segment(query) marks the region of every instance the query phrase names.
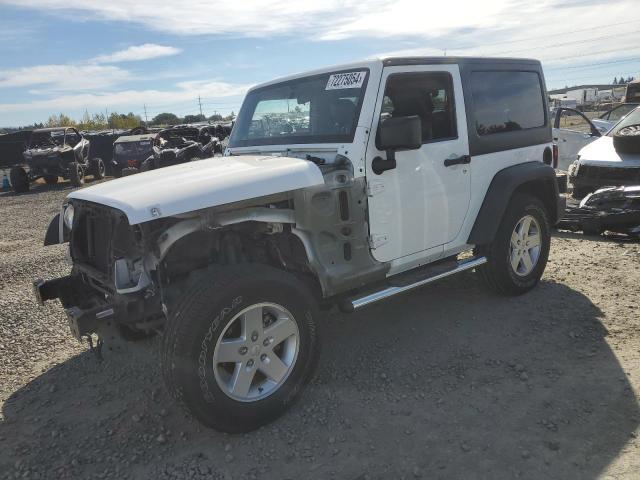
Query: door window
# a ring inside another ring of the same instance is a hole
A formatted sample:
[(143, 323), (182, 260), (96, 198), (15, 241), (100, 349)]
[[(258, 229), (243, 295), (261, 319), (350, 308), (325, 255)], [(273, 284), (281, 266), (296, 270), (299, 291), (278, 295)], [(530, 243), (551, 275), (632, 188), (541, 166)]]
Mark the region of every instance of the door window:
[(422, 139), (423, 143), (457, 138), (457, 128), (455, 116), (455, 108), (452, 79), (450, 73), (440, 72), (431, 72), (427, 73), (411, 73), (390, 75), (387, 81), (380, 117), (380, 121), (390, 117), (420, 116), (422, 124)]
[(638, 106), (633, 104), (629, 104), (627, 105), (623, 105), (612, 110), (607, 114), (607, 120), (614, 122), (618, 122), (620, 120), (636, 107)]
[(581, 133), (588, 134), (592, 134), (592, 125), (587, 118), (578, 112), (570, 110), (561, 110), (558, 125), (556, 128), (559, 128)]

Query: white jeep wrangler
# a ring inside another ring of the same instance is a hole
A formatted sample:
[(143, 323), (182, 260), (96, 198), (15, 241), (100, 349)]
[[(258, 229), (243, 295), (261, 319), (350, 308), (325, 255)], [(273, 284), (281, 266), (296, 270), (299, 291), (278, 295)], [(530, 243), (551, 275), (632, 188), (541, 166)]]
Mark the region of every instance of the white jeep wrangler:
[(117, 333), (130, 337), (161, 331), (162, 366), (168, 390), (203, 424), (228, 432), (249, 431), (275, 418), (285, 410), (312, 374), (317, 343), (318, 310), (334, 304), (350, 312), (461, 271), (476, 269), (491, 288), (506, 294), (522, 294), (537, 285), (547, 262), (551, 229), (565, 209), (551, 164), (554, 151), (541, 63), (531, 60), (441, 57), (437, 58), (391, 58), (314, 71), (257, 86), (247, 93), (223, 158), (191, 162), (116, 180), (72, 192), (47, 231), (45, 244), (69, 242), (73, 268), (69, 277), (33, 282), (38, 300), (60, 299), (68, 315), (73, 334), (79, 339), (95, 334), (108, 341)]

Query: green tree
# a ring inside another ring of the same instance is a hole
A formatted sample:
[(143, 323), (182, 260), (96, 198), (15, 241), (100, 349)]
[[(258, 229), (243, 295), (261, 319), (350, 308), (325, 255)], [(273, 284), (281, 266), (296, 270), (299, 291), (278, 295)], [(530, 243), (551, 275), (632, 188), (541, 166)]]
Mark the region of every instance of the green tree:
[(50, 116), (46, 123), (45, 122), (46, 127), (55, 127), (72, 126), (76, 126), (75, 122), (68, 116), (62, 113), (56, 115), (55, 114)]
[(109, 115), (108, 124), (109, 128), (114, 129), (131, 129), (140, 126), (141, 122), (142, 122), (140, 117), (130, 112), (127, 114), (121, 114), (114, 112)]
[(209, 117), (210, 122), (211, 121), (222, 121), (223, 119), (222, 115), (218, 114), (214, 114)]
[(174, 125), (180, 123), (180, 119), (175, 114), (171, 113), (161, 113), (157, 115), (152, 119), (152, 124), (161, 125)]
[(185, 115), (184, 119), (184, 123), (194, 123), (207, 121), (205, 116), (201, 114), (196, 114), (198, 115)]

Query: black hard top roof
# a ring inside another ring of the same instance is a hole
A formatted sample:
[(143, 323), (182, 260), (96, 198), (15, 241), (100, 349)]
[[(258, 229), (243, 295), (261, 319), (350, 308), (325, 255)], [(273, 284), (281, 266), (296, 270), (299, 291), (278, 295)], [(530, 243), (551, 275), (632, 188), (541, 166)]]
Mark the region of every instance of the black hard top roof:
[(33, 133), (44, 133), (58, 131), (63, 131), (69, 129), (75, 129), (75, 127), (68, 126), (66, 127), (53, 127), (38, 129), (33, 130)]
[(502, 64), (506, 65), (513, 64), (527, 64), (539, 66), (541, 64), (539, 60), (524, 58), (486, 57), (443, 56), (438, 57), (416, 56), (412, 57), (390, 57), (382, 59), (384, 66), (414, 65), (447, 64), (466, 64), (472, 65), (492, 64), (490, 65)]

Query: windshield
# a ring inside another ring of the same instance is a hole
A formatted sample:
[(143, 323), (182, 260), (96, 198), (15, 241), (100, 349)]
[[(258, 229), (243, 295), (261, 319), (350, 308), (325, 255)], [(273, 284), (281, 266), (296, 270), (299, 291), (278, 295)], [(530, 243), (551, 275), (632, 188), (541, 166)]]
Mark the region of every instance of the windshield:
[(230, 138), (229, 147), (263, 145), (349, 142), (353, 140), (368, 78), (368, 69), (328, 73), (289, 81), (257, 89), (250, 92), (245, 99)]
[(636, 125), (640, 124), (640, 108), (636, 108), (635, 110), (630, 113), (625, 117), (608, 132), (606, 136), (612, 136), (621, 129), (627, 126), (632, 125)]
[(149, 153), (152, 149), (152, 145), (151, 140), (145, 140), (147, 141), (124, 143), (119, 143), (115, 144), (115, 155), (136, 155)]
[(51, 148), (64, 145), (64, 129), (59, 131), (53, 131), (39, 132), (37, 131), (32, 134), (30, 141), (29, 148), (34, 149), (44, 149)]

